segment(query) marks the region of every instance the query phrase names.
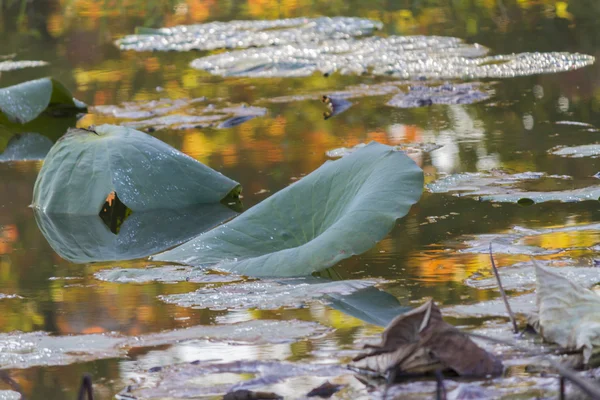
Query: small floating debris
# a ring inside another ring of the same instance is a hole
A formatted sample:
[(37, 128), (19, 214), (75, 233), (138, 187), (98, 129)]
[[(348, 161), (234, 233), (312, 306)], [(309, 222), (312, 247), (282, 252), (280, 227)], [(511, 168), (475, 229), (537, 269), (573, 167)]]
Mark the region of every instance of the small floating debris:
[(324, 95), (322, 98), (322, 102), (327, 105), (329, 111), (323, 113), (325, 121), (326, 120), (345, 111), (351, 107), (352, 103), (342, 98), (339, 98), (334, 96), (330, 96)]

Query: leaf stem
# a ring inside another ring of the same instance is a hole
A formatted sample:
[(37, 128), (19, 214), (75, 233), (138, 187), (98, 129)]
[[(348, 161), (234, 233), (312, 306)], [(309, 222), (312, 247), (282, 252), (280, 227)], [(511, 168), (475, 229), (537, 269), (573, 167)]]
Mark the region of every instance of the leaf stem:
[(518, 326), (516, 320), (509, 303), (500, 278), (499, 273), (494, 261), (492, 250), (492, 242), (490, 242), (489, 251), (492, 268), (498, 284), (499, 290), (508, 313), (510, 319), (513, 326), (513, 331), (516, 335), (519, 331)]

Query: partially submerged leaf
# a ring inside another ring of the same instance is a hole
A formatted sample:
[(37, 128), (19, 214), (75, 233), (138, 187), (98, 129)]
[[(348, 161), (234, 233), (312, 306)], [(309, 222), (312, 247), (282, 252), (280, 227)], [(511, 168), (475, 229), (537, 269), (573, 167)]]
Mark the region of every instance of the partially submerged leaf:
[(583, 350), (584, 362), (587, 363), (593, 352), (600, 344), (600, 296), (594, 292), (576, 284), (555, 272), (541, 266), (535, 265), (537, 281), (536, 294), (537, 313), (534, 317), (535, 323), (534, 325), (545, 340), (559, 344), (563, 349), (578, 351)]
[(222, 76), (275, 77), (296, 77), (309, 76), (316, 72), (327, 75), (337, 71), (341, 73), (358, 75), (367, 74), (398, 77), (405, 79), (456, 79), (503, 78), (573, 70), (593, 64), (595, 58), (589, 55), (564, 53), (524, 53), (507, 55), (485, 56), (488, 50), (480, 45), (463, 43), (459, 38), (432, 36), (390, 36), (388, 37), (373, 37), (357, 40), (323, 40), (319, 42), (291, 43), (284, 46), (271, 46), (232, 51), (203, 57), (192, 61), (191, 67)]
[(221, 129), (233, 127), (254, 118), (264, 116), (267, 112), (266, 108), (243, 105), (219, 104), (207, 104), (207, 98), (198, 98), (194, 99), (164, 99), (141, 102), (126, 102), (118, 106), (111, 105), (107, 106), (95, 106), (89, 110), (94, 114), (94, 122), (99, 120), (109, 123), (118, 122), (125, 126), (152, 131), (163, 129), (179, 129), (177, 130), (211, 127)]
[(428, 86), (422, 85), (414, 86), (410, 86), (408, 93), (400, 93), (394, 96), (386, 105), (399, 108), (408, 108), (421, 107), (439, 104), (469, 104), (482, 101), (491, 97), (491, 93), (479, 89), (479, 84), (474, 83), (452, 84), (446, 84), (438, 86)]
[[(503, 285), (506, 290), (521, 291), (525, 291), (533, 289), (536, 284), (536, 273), (533, 265), (529, 263), (518, 263), (514, 265), (500, 268), (499, 273)], [(596, 267), (581, 267), (577, 266), (567, 267), (554, 267), (547, 269), (579, 285), (587, 287), (596, 283), (600, 283), (600, 270)], [(494, 277), (488, 278), (470, 278), (465, 281), (465, 285), (479, 289), (489, 289), (497, 287), (497, 283)], [(537, 263), (543, 263), (541, 260)]]
[(81, 129), (72, 129), (54, 145), (47, 157), (35, 183), (33, 198), (33, 207), (49, 214), (97, 215), (109, 194), (115, 192), (126, 206), (134, 212), (178, 208), (201, 204), (217, 203), (227, 196), (239, 193), (239, 184), (153, 137), (132, 129), (110, 125), (102, 125), (91, 130)]
[(137, 30), (135, 35), (130, 35), (118, 40), (116, 44), (123, 50), (148, 51), (156, 50), (161, 51), (173, 50), (178, 51), (201, 50), (212, 50), (222, 48), (241, 48), (313, 42), (330, 38), (335, 39), (345, 39), (349, 37), (367, 34), (382, 27), (381, 23), (373, 20), (348, 17), (334, 17), (306, 18), (297, 18), (270, 20), (215, 22), (194, 25), (178, 26), (170, 28)]
[(68, 90), (59, 82), (51, 78), (41, 78), (16, 85), (0, 89), (0, 120), (4, 117), (10, 122), (23, 124), (32, 121), (48, 108), (74, 113), (86, 110), (85, 105), (72, 97)]
[(104, 281), (118, 283), (135, 283), (139, 284), (152, 282), (171, 283), (184, 282), (182, 281), (197, 283), (222, 283), (240, 281), (243, 277), (227, 274), (210, 274), (203, 270), (191, 267), (179, 266), (161, 266), (159, 267), (131, 268), (115, 268), (100, 271), (94, 274), (94, 278)]
[[(126, 394), (146, 399), (185, 399), (221, 395), (234, 390), (257, 390), (259, 387), (261, 391), (273, 390), (270, 385), (281, 382), (287, 382), (278, 388), (277, 392), (284, 391), (289, 387), (288, 393), (281, 393), (286, 398), (298, 397), (298, 388), (290, 387), (289, 382), (294, 378), (301, 378), (301, 382), (305, 385), (310, 383), (314, 377), (320, 378), (350, 376), (350, 371), (344, 367), (336, 364), (314, 364), (268, 361), (253, 361), (244, 360), (229, 363), (198, 362), (174, 365), (164, 368), (157, 374), (143, 374), (149, 378), (142, 381), (141, 387), (134, 387)], [(238, 378), (229, 383), (220, 384), (218, 379), (216, 384), (211, 378), (221, 377)]]
[(509, 174), (499, 170), (488, 173), (462, 173), (447, 176), (427, 185), (427, 189), (433, 193), (453, 193), (458, 196), (476, 196), (480, 201), (503, 202), (517, 203), (522, 205), (526, 205), (551, 201), (572, 202), (591, 200), (598, 200), (600, 196), (600, 185), (596, 185), (573, 189), (541, 191), (529, 191), (519, 186), (529, 182), (543, 180), (558, 185), (563, 185), (568, 180), (573, 179), (569, 176), (548, 175), (538, 172), (529, 172)]
[(149, 256), (184, 242), (213, 227), (235, 216), (235, 212), (221, 204), (204, 204), (178, 209), (163, 209), (134, 213), (125, 220), (117, 234), (111, 232), (98, 215), (78, 215), (46, 213), (35, 210), (35, 218), (40, 230), (54, 251), (63, 258), (74, 263), (82, 263), (117, 260), (127, 260)]
[[(397, 151), (403, 151), (412, 158), (413, 155), (420, 155), (423, 153), (429, 153), (443, 147), (442, 145), (438, 145), (434, 143), (406, 143), (392, 147)], [(327, 151), (326, 154), (328, 157), (333, 158), (343, 157), (353, 153), (359, 149), (367, 145), (364, 143), (360, 143), (351, 148), (342, 147)]]
[(164, 261), (174, 261), (195, 266), (213, 266), (219, 269), (250, 276), (299, 276), (325, 269), (348, 257), (365, 252), (378, 242), (392, 229), (397, 219), (407, 214), (410, 208), (421, 196), (423, 181), (423, 171), (402, 152), (397, 152), (388, 146), (372, 143), (347, 157), (326, 163), (315, 171), (245, 212), (241, 216), (170, 251), (157, 255), (154, 259)]
[(344, 296), (375, 285), (377, 281), (361, 280), (333, 281), (325, 281), (308, 278), (304, 279), (271, 281), (265, 280), (250, 282), (237, 283), (215, 287), (202, 288), (190, 293), (166, 295), (159, 296), (163, 301), (183, 307), (189, 307), (197, 309), (225, 310), (240, 309), (260, 309), (273, 310), (281, 308), (300, 308), (312, 301), (322, 299), (327, 301), (328, 296), (334, 295), (339, 296)]
[(502, 373), (503, 369), (502, 362), (493, 355), (476, 345), (467, 335), (443, 320), (439, 309), (431, 300), (421, 306), (394, 319), (382, 334), (382, 342), (377, 345), (368, 345), (369, 351), (355, 358), (352, 365), (359, 368), (363, 368), (377, 372), (385, 376), (389, 373), (394, 373), (398, 376), (404, 373), (420, 373), (433, 372), (439, 369), (449, 369), (462, 376), (477, 377), (496, 376)]
[(107, 358), (124, 357), (130, 348), (150, 347), (178, 343), (183, 341), (200, 340), (219, 341), (229, 343), (271, 344), (292, 342), (300, 339), (322, 335), (328, 330), (317, 323), (294, 320), (285, 321), (269, 320), (254, 320), (232, 324), (200, 326), (129, 337), (128, 336), (97, 334), (62, 336), (51, 336), (44, 332), (21, 333), (17, 332), (0, 334), (0, 369), (18, 368), (23, 369), (35, 366), (62, 365)]

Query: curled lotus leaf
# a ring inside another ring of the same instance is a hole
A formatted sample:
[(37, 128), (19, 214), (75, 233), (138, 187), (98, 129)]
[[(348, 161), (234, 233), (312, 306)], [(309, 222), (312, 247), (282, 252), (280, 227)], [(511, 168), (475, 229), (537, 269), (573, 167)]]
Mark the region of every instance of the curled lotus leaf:
[(122, 203), (134, 212), (187, 207), (202, 204), (218, 203), (229, 195), (237, 195), (240, 189), (239, 184), (157, 139), (134, 129), (111, 125), (102, 125), (91, 129), (72, 129), (52, 147), (36, 180), (33, 196), (33, 207), (45, 213), (54, 214), (97, 215), (111, 194), (116, 194)]
[(308, 175), (245, 212), (241, 216), (174, 249), (156, 256), (155, 260), (177, 262), (194, 266), (210, 266), (227, 271), (249, 276), (294, 276), (307, 275), (332, 266), (346, 258), (367, 251), (388, 234), (398, 219), (407, 214), (413, 204), (419, 200), (423, 189), (423, 172), (405, 153), (395, 151), (388, 146), (373, 142), (350, 155), (334, 161), (329, 161)]

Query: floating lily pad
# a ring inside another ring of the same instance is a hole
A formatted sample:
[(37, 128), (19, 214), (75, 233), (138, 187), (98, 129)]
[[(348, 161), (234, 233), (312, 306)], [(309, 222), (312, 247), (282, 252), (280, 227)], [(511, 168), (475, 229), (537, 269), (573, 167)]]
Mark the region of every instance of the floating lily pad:
[(35, 133), (26, 133), (22, 134), (17, 134), (10, 139), (4, 151), (0, 156), (0, 162), (19, 161), (32, 161), (43, 160), (49, 151), (53, 144), (53, 141), (48, 137)]
[[(415, 154), (428, 153), (436, 150), (444, 146), (438, 145), (434, 143), (408, 143), (399, 145), (392, 147), (397, 151), (402, 151), (410, 155)], [(328, 157), (333, 158), (343, 157), (353, 153), (359, 149), (367, 145), (363, 143), (360, 143), (351, 148), (344, 147), (331, 150), (327, 151), (326, 154)]]
[[(349, 86), (342, 90), (328, 92), (328, 96), (345, 99), (376, 96), (382, 96), (399, 93), (401, 90), (399, 85), (406, 85), (406, 83), (398, 81), (399, 82), (388, 82), (376, 84), (362, 84)], [(322, 99), (322, 92), (316, 93), (300, 94), (285, 96), (274, 97), (265, 100), (271, 103), (284, 103), (300, 101), (313, 100)]]
[(566, 157), (576, 158), (589, 157), (596, 157), (600, 156), (600, 144), (592, 144), (590, 145), (586, 145), (567, 147), (562, 147), (556, 148), (551, 151), (551, 154)]
[(218, 129), (223, 129), (238, 125), (254, 118), (264, 116), (267, 112), (266, 108), (242, 105), (220, 105), (208, 104), (205, 98), (179, 99), (174, 100), (164, 99), (147, 102), (126, 102), (119, 106), (95, 106), (89, 111), (99, 116), (106, 116), (106, 122), (118, 122), (122, 125), (138, 129), (156, 130), (165, 129), (178, 129), (178, 130), (199, 128), (214, 127)]
[(234, 275), (216, 274), (210, 274), (205, 271), (193, 267), (177, 266), (163, 266), (159, 267), (133, 268), (116, 268), (99, 271), (94, 275), (97, 279), (109, 282), (122, 283), (147, 283), (151, 282), (172, 283), (180, 282), (184, 281), (198, 283), (218, 283), (233, 282), (241, 280), (242, 278)]
[(350, 37), (364, 35), (382, 27), (380, 22), (367, 19), (343, 17), (297, 18), (273, 20), (215, 22), (200, 24), (158, 29), (141, 28), (135, 35), (126, 36), (115, 43), (123, 50), (148, 51), (162, 51), (173, 50), (177, 51), (204, 50), (257, 47), (298, 43), (308, 43), (328, 39), (345, 39)]
[(73, 98), (69, 91), (59, 82), (51, 78), (44, 78), (26, 82), (16, 85), (0, 89), (0, 121), (5, 117), (9, 122), (24, 124), (33, 120), (48, 109), (53, 112), (68, 113), (82, 112), (86, 110), (86, 105)]
[(400, 93), (394, 96), (386, 105), (399, 108), (408, 108), (421, 107), (439, 104), (469, 104), (479, 102), (487, 99), (491, 97), (491, 93), (481, 90), (478, 84), (464, 83), (462, 84), (446, 84), (438, 86), (415, 85), (409, 87), (408, 93)]
[(454, 193), (458, 196), (473, 196), (482, 201), (518, 203), (524, 205), (551, 201), (572, 202), (591, 200), (597, 200), (600, 196), (600, 185), (585, 187), (576, 189), (547, 191), (543, 192), (537, 191), (529, 191), (521, 187), (525, 183), (538, 180), (543, 180), (557, 184), (561, 184), (566, 180), (573, 179), (569, 176), (548, 175), (538, 172), (528, 172), (513, 174), (508, 174), (502, 171), (494, 171), (489, 173), (464, 173), (447, 176), (427, 185), (427, 189), (433, 193)]
[(178, 209), (164, 209), (133, 213), (123, 222), (118, 233), (114, 234), (98, 215), (77, 215), (50, 213), (45, 213), (35, 210), (35, 218), (40, 230), (50, 245), (62, 258), (75, 263), (82, 263), (117, 260), (126, 260), (145, 257), (175, 246), (235, 216), (236, 212), (220, 204), (216, 203)]
[(167, 295), (159, 296), (163, 301), (183, 307), (189, 307), (199, 309), (223, 310), (240, 309), (262, 309), (273, 310), (281, 308), (301, 308), (309, 302), (325, 298), (330, 295), (348, 295), (359, 290), (375, 285), (377, 281), (359, 280), (324, 282), (308, 278), (307, 280), (277, 281), (268, 281), (264, 280), (235, 284), (226, 285), (213, 288), (202, 288), (190, 293)]
[(29, 368), (34, 366), (63, 365), (99, 359), (125, 356), (130, 348), (149, 347), (178, 343), (182, 341), (199, 340), (260, 344), (275, 343), (287, 343), (304, 338), (322, 335), (328, 330), (317, 323), (301, 321), (252, 320), (252, 321), (221, 325), (201, 326), (131, 337), (101, 334), (58, 336), (51, 336), (43, 332), (22, 333), (18, 332), (0, 334), (0, 368)]
[[(458, 305), (443, 308), (445, 315), (462, 318), (481, 317), (504, 317), (508, 318), (506, 307), (502, 299), (493, 299), (472, 304)], [(535, 297), (534, 293), (522, 294), (524, 295), (514, 296), (509, 298), (511, 308), (514, 313), (526, 315), (533, 313), (536, 309)]]
[[(155, 374), (143, 374), (149, 379), (139, 387), (134, 387), (127, 391), (128, 395), (146, 399), (181, 398), (192, 398), (222, 395), (230, 391), (263, 388), (279, 382), (289, 382), (293, 378), (299, 377), (306, 384), (310, 385), (311, 378), (317, 377), (321, 378), (351, 376), (351, 372), (343, 366), (332, 364), (309, 364), (271, 361), (240, 361), (229, 363), (214, 363), (206, 362), (182, 364), (168, 367)], [(219, 384), (218, 377), (230, 378), (232, 382)], [(287, 395), (299, 394), (300, 387), (296, 386)], [(217, 383), (210, 383), (213, 378)], [(306, 391), (310, 390), (309, 386)]]
[[(533, 289), (536, 284), (536, 275), (534, 266), (529, 263), (519, 263), (511, 266), (500, 268), (499, 273), (504, 290), (524, 291)], [(585, 286), (589, 286), (600, 282), (600, 269), (595, 267), (555, 267), (553, 268), (548, 268), (548, 270), (577, 284)], [(489, 278), (479, 279), (468, 278), (465, 283), (469, 286), (479, 289), (484, 289), (497, 288), (497, 281), (494, 276)]]
[(325, 269), (348, 257), (365, 252), (382, 239), (394, 226), (397, 219), (407, 214), (410, 208), (421, 196), (423, 181), (423, 171), (406, 155), (387, 146), (376, 143), (372, 143), (352, 154), (335, 161), (327, 162), (315, 171), (245, 212), (239, 217), (172, 250), (154, 257), (157, 261), (173, 261), (195, 266), (212, 266), (219, 269), (250, 276), (299, 276)]
[(4, 72), (9, 71), (22, 69), (26, 68), (39, 67), (48, 65), (48, 63), (43, 61), (29, 61), (25, 60), (17, 61), (6, 60), (4, 61), (0, 61), (0, 72)]
[(108, 196), (113, 192), (132, 212), (179, 208), (201, 204), (217, 203), (227, 196), (239, 193), (239, 184), (153, 137), (132, 129), (110, 125), (102, 125), (91, 130), (81, 129), (72, 129), (52, 148), (36, 180), (33, 197), (33, 207), (45, 213), (53, 214), (98, 215)]
[(391, 36), (389, 37), (373, 37), (357, 40), (326, 40), (321, 42), (292, 44), (232, 51), (204, 57), (195, 60), (191, 63), (191, 67), (222, 76), (275, 77), (296, 77), (309, 76), (317, 72), (328, 75), (334, 72), (357, 75), (368, 74), (399, 77), (405, 79), (425, 78), (430, 79), (460, 79), (503, 78), (573, 70), (592, 64), (595, 57), (580, 54), (560, 53), (525, 53), (484, 57), (488, 50), (482, 46), (463, 43), (460, 39), (449, 37), (427, 36)]

